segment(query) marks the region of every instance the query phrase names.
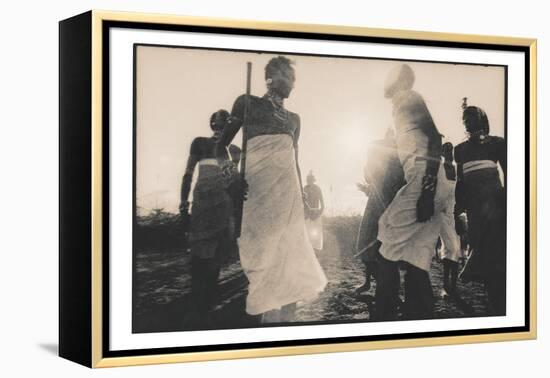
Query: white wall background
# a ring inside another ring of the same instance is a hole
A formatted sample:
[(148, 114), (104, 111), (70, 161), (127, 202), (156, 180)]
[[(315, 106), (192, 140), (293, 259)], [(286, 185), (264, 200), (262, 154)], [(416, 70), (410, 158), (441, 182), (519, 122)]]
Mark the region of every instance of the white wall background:
[[(285, 0), (267, 2), (238, 0), (226, 1), (220, 0), (94, 1), (46, 2), (22, 1), (3, 1), (0, 28), (0, 178), (0, 254), (0, 374), (5, 377), (31, 376), (74, 377), (95, 375), (105, 377), (117, 376), (140, 377), (152, 376), (186, 377), (215, 375), (277, 377), (353, 375), (399, 377), (411, 376), (434, 377), (496, 376), (503, 377), (521, 376), (544, 377), (549, 373), (550, 334), (546, 301), (550, 283), (545, 267), (550, 263), (546, 253), (550, 239), (543, 234), (550, 224), (548, 191), (550, 187), (549, 172), (545, 167), (550, 151), (544, 144), (550, 141), (547, 125), (550, 113), (544, 105), (550, 103), (549, 69), (550, 59), (548, 16), (544, 1), (489, 1), (463, 0), (459, 2), (427, 1), (379, 1), (375, 2), (340, 0), (333, 2)], [(307, 23), (315, 23), (531, 37), (539, 38), (539, 174), (539, 261), (539, 337), (537, 341), (513, 342), (319, 355), (126, 368), (92, 371), (56, 357), (57, 342), (58, 154), (57, 97), (58, 21), (91, 8)]]

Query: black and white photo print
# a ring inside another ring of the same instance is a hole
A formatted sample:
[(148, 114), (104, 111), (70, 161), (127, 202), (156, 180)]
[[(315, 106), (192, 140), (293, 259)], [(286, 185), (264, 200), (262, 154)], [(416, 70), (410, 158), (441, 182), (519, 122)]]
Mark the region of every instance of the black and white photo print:
[(507, 67), (503, 65), (216, 49), (179, 46), (135, 44), (134, 49), (134, 187), (132, 333), (147, 333), (268, 327), (506, 316), (507, 308), (507, 252), (507, 198)]

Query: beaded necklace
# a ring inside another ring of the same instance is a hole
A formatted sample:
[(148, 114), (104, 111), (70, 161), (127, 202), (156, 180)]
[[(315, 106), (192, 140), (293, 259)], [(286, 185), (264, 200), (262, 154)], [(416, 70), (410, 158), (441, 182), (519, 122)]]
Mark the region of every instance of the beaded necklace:
[(269, 100), (272, 105), (274, 110), (273, 115), (276, 120), (283, 125), (287, 125), (289, 117), (289, 112), (284, 107), (284, 100), (282, 97), (270, 90), (269, 90), (264, 97)]

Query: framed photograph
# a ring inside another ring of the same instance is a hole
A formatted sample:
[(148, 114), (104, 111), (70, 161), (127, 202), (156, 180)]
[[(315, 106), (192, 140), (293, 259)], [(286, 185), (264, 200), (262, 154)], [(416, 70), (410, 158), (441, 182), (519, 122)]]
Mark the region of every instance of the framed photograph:
[(527, 339), (536, 338), (536, 39), (530, 39), (319, 25), (258, 22), (176, 16), (91, 11), (60, 22), (60, 279), (59, 356), (90, 367), (101, 367)]

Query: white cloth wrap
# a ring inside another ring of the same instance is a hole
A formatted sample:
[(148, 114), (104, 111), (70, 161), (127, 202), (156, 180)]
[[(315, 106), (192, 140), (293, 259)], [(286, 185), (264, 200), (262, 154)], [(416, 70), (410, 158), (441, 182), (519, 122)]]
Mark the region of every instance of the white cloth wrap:
[(243, 223), (239, 243), (241, 263), (249, 282), (246, 310), (248, 314), (255, 315), (271, 310), (278, 309), (287, 304), (314, 299), (326, 286), (327, 280), (314, 252), (306, 231), (302, 195), (297, 173), (293, 140), (288, 134), (258, 136), (249, 140), (247, 153), (246, 180), (249, 186), (248, 197), (244, 204)]
[(447, 179), (442, 164), (438, 172), (437, 185), (434, 203), (434, 215), (428, 222), (417, 222), (416, 208), (422, 189), (422, 179), (425, 173), (426, 165), (426, 160), (416, 159), (417, 156), (427, 156), (427, 138), (418, 128), (401, 133), (397, 140), (398, 154), (403, 165), (406, 183), (398, 192), (379, 220), (379, 233), (378, 238), (382, 243), (380, 250), (382, 256), (391, 261), (404, 261), (426, 271), (430, 270), (431, 260), (435, 253), (435, 247), (440, 233), (450, 256), (460, 253), (460, 245), (458, 237), (454, 231), (454, 194), (455, 182)]
[(306, 225), (310, 241), (314, 249), (319, 251), (323, 249), (323, 229), (322, 218), (320, 215), (316, 220), (306, 219)]
[(456, 231), (454, 213), (454, 206), (455, 202), (454, 195), (451, 195), (448, 205), (444, 209), (441, 215), (440, 220), (441, 229), (439, 234), (442, 241), (442, 247), (440, 251), (440, 257), (443, 259), (448, 259), (458, 263), (460, 257), (463, 257), (463, 251), (461, 250), (460, 239)]

